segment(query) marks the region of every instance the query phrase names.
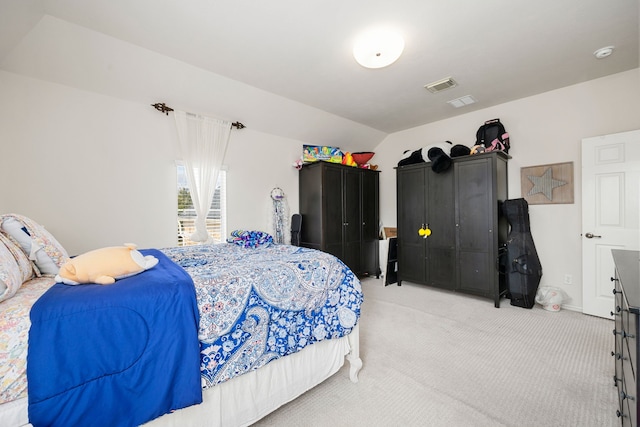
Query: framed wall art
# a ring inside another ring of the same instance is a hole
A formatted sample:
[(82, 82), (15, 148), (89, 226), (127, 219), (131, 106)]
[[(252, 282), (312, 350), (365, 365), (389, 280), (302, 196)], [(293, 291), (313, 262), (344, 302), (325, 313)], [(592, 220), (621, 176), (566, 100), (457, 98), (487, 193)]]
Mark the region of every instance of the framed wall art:
[(537, 204), (574, 204), (574, 193), (573, 162), (560, 163), (526, 167), (521, 167), (521, 192), (522, 196), (530, 205)]

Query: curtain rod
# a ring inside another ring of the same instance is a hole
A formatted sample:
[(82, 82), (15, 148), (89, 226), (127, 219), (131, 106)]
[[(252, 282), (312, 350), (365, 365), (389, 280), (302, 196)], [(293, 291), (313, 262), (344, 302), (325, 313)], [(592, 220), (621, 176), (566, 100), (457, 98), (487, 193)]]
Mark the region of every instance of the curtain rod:
[[(155, 104), (151, 104), (154, 108), (162, 113), (164, 113), (168, 116), (169, 111), (173, 111), (175, 110), (168, 106), (164, 103), (157, 103)], [(237, 128), (238, 129), (242, 129), (246, 127), (245, 125), (238, 121), (231, 123), (232, 126)]]

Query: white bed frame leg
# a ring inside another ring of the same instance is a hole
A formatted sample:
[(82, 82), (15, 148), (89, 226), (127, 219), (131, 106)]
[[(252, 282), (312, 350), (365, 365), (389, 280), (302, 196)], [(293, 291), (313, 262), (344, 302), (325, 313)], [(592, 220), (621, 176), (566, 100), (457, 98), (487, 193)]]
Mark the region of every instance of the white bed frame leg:
[(348, 336), (348, 341), (351, 349), (349, 353), (346, 357), (350, 364), (350, 380), (355, 383), (359, 382), (358, 381), (358, 374), (363, 365), (363, 363), (359, 355), (359, 324), (357, 324), (352, 331)]

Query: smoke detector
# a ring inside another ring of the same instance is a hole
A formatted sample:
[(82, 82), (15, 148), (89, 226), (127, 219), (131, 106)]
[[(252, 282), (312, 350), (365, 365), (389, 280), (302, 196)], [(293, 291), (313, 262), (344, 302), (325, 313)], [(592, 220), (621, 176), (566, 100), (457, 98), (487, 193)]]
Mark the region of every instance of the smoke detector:
[(615, 46), (606, 46), (608, 47), (604, 47), (597, 50), (593, 53), (594, 55), (597, 59), (601, 59), (605, 58), (609, 56), (613, 53), (614, 47)]
[(444, 79), (425, 85), (424, 87), (431, 92), (434, 93), (451, 88), (457, 86), (457, 83), (450, 77)]

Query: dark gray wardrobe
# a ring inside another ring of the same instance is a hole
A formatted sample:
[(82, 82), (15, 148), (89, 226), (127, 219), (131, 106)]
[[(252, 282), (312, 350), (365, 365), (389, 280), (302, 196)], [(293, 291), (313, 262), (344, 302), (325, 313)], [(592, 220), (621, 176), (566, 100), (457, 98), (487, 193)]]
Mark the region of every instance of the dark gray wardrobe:
[(500, 203), (507, 199), (507, 161), (509, 156), (502, 152), (492, 152), (484, 154), (455, 158), (450, 169), (441, 173), (432, 172), (430, 163), (415, 164), (396, 168), (397, 178), (398, 282), (407, 281), (476, 295), (493, 299), (497, 308), (501, 297), (507, 294), (504, 275), (499, 272), (499, 253), (507, 238), (508, 224), (501, 214)]
[(299, 204), (302, 217), (301, 246), (317, 249), (330, 253), (341, 259), (357, 276), (380, 275), (378, 252), (379, 202), (379, 172), (324, 162), (317, 162), (305, 165), (299, 172)]

